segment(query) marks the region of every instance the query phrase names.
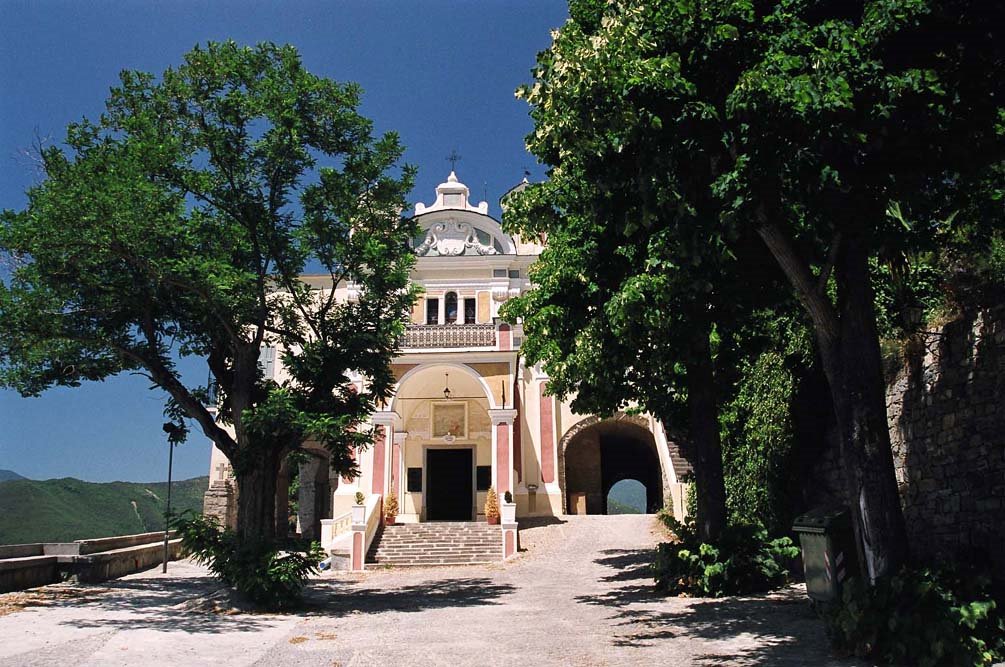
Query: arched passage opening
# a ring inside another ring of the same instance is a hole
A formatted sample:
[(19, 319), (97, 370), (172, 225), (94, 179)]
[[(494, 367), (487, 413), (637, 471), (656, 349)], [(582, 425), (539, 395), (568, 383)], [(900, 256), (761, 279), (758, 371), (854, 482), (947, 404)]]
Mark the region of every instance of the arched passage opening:
[(607, 494), (607, 514), (640, 514), (647, 513), (648, 508), (646, 486), (636, 479), (624, 479), (612, 485)]
[(586, 424), (566, 436), (563, 443), (564, 486), (567, 513), (608, 514), (608, 495), (614, 486), (624, 480), (635, 480), (645, 487), (645, 512), (657, 512), (663, 505), (663, 475), (653, 435), (646, 427), (628, 418), (615, 418)]

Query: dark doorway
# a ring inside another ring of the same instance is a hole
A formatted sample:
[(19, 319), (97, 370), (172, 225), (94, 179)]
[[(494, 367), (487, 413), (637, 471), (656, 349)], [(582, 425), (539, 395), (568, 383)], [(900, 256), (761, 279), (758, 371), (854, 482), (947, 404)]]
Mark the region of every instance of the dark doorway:
[(472, 449), (427, 449), (427, 457), (425, 507), (427, 521), (472, 521), (473, 473)]

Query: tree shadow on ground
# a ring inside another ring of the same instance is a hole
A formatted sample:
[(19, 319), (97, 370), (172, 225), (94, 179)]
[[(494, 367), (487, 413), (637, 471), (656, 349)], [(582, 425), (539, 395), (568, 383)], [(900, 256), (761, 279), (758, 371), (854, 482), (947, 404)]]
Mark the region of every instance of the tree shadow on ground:
[(78, 585), (71, 588), (81, 595), (60, 596), (41, 605), (48, 607), (72, 608), (81, 612), (79, 617), (65, 620), (61, 624), (82, 628), (136, 629), (141, 628), (168, 631), (183, 631), (187, 633), (211, 634), (254, 631), (270, 625), (270, 618), (266, 615), (221, 613), (191, 606), (208, 598), (228, 597), (220, 582), (210, 577), (171, 577), (165, 578), (115, 580), (93, 585)]
[(668, 640), (715, 642), (722, 652), (707, 652), (693, 656), (697, 665), (734, 665), (740, 667), (754, 667), (768, 665), (851, 665), (855, 662), (835, 660), (830, 656), (822, 624), (812, 611), (803, 591), (793, 587), (762, 595), (713, 599), (667, 597), (657, 593), (652, 583), (652, 550), (607, 550), (594, 562), (616, 571), (599, 579), (612, 585), (601, 593), (575, 597), (576, 602), (610, 608), (617, 631), (610, 641), (617, 647), (647, 648)]
[(419, 584), (389, 588), (359, 587), (351, 581), (315, 581), (305, 593), (305, 611), (310, 614), (336, 617), (354, 613), (379, 613), (387, 611), (415, 612), (452, 607), (470, 607), (491, 604), (504, 595), (514, 592), (516, 587), (506, 584), (498, 584), (487, 578), (451, 578), (424, 582)]

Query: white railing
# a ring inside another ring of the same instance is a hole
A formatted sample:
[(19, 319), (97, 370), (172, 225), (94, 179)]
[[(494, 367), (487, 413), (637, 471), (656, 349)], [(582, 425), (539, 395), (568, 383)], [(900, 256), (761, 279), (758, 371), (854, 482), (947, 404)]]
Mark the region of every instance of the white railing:
[(351, 528), (352, 534), (351, 540), (350, 569), (356, 571), (364, 570), (365, 564), (365, 557), (382, 524), (382, 496), (378, 494), (368, 496), (363, 509), (362, 522), (353, 521)]
[(378, 494), (374, 494), (367, 499), (366, 506), (366, 528), (364, 540), (365, 547), (364, 556), (369, 550), (371, 545), (377, 534), (382, 522), (382, 496)]
[(434, 349), (468, 347), (495, 347), (496, 343), (495, 325), (491, 324), (449, 324), (445, 325), (408, 325), (401, 344), (402, 349)]
[(352, 512), (350, 511), (332, 519), (325, 519), (321, 521), (321, 541), (322, 547), (326, 550), (330, 549), (337, 538), (350, 532), (352, 527)]

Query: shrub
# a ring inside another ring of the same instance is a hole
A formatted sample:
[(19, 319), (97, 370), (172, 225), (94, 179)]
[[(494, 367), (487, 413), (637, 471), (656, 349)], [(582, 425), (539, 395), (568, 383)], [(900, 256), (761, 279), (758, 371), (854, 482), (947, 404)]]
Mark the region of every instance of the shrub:
[(300, 603), (302, 590), (311, 575), (318, 573), (318, 564), (325, 556), (319, 544), (314, 541), (306, 553), (280, 551), (275, 543), (264, 541), (240, 541), (233, 531), (221, 529), (213, 519), (189, 513), (172, 520), (172, 527), (177, 530), (184, 548), (198, 562), (207, 566), (214, 575), (256, 605), (272, 610), (288, 609)]
[(386, 521), (393, 521), (398, 512), (398, 498), (393, 490), (388, 493), (384, 503), (384, 516)]
[(753, 524), (732, 524), (724, 530), (717, 545), (703, 543), (699, 540), (694, 522), (681, 523), (663, 510), (658, 517), (676, 537), (678, 541), (659, 545), (653, 565), (657, 589), (670, 594), (683, 594), (704, 597), (717, 597), (766, 591), (776, 589), (787, 582), (790, 562), (799, 554), (799, 550), (788, 537), (769, 539), (767, 531), (763, 527)]
[(511, 492), (507, 490), (504, 494), (503, 499), (504, 497), (504, 502), (508, 504), (513, 502), (513, 497)]
[(354, 496), (355, 504), (358, 505), (363, 505), (365, 501), (365, 495), (361, 492), (357, 491)]
[(487, 492), (484, 508), (484, 512), (487, 518), (500, 518), (500, 511), (497, 494), (493, 487), (490, 487)]
[(990, 578), (974, 571), (964, 572), (947, 567), (942, 569), (904, 568), (898, 574), (878, 580), (872, 588), (853, 580), (845, 587), (841, 602), (824, 614), (831, 640), (837, 650), (894, 665), (914, 665), (926, 667), (990, 665), (997, 660), (1005, 659), (1005, 615), (992, 596)]

